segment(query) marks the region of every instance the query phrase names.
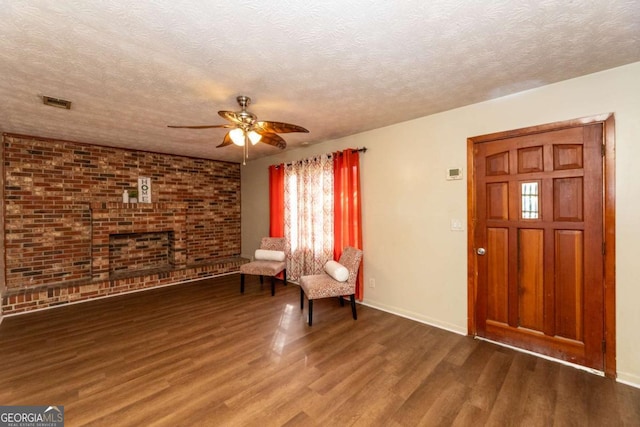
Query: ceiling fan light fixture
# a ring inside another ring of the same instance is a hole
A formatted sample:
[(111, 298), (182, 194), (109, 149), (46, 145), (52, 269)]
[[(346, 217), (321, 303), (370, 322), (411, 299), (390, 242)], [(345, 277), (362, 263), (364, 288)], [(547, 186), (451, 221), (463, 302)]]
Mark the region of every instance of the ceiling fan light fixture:
[(232, 144), (243, 148), (243, 164), (245, 164), (248, 157), (249, 145), (249, 140), (253, 146), (260, 142), (282, 149), (286, 149), (286, 143), (283, 138), (278, 135), (280, 133), (301, 132), (308, 133), (308, 130), (300, 126), (282, 122), (268, 121), (257, 121), (257, 116), (245, 109), (252, 100), (246, 96), (239, 96), (236, 98), (241, 108), (241, 111), (232, 111), (222, 110), (218, 111), (218, 115), (231, 123), (218, 125), (208, 125), (186, 126), (169, 125), (168, 127), (173, 128), (203, 129), (214, 128), (222, 128), (231, 129), (224, 137), (222, 143), (216, 147), (224, 147)]
[(229, 132), (229, 136), (235, 145), (240, 146), (244, 146), (245, 144), (245, 134), (242, 128), (235, 128)]
[(256, 145), (261, 139), (262, 137), (263, 136), (258, 133), (252, 130), (248, 132), (249, 141), (250, 140), (253, 146), (254, 145)]

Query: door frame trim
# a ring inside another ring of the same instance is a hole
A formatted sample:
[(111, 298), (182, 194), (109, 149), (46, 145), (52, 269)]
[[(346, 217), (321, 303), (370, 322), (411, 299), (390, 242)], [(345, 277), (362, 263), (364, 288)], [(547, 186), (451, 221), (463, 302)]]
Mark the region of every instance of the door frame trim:
[(475, 185), (474, 154), (475, 144), (502, 139), (510, 138), (599, 123), (603, 123), (604, 158), (603, 158), (603, 236), (605, 244), (603, 258), (604, 264), (603, 285), (604, 299), (603, 303), (604, 323), (604, 337), (606, 345), (604, 356), (604, 372), (607, 377), (616, 378), (616, 308), (615, 268), (615, 118), (613, 113), (604, 114), (494, 133), (467, 138), (467, 254), (467, 276), (468, 286), (467, 295), (468, 317), (468, 335), (477, 335), (476, 315), (477, 287), (477, 269), (474, 243), (475, 229), (475, 208), (476, 204)]

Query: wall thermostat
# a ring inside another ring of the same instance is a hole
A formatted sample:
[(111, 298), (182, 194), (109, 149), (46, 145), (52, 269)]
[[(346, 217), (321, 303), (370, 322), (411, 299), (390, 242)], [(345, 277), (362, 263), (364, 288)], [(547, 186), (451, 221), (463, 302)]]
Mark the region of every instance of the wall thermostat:
[(448, 169), (447, 170), (447, 180), (457, 180), (462, 179), (462, 169), (460, 168), (450, 168)]

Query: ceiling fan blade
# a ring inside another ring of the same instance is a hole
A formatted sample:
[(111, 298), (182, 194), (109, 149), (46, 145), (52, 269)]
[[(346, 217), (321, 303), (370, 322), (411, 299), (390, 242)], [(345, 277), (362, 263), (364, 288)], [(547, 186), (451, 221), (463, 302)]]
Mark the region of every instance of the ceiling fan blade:
[(261, 133), (262, 139), (261, 137), (260, 142), (268, 144), (276, 147), (281, 149), (285, 149), (287, 145), (284, 139), (278, 135), (274, 133), (267, 132), (265, 133)]
[(259, 133), (267, 132), (268, 133), (286, 133), (297, 132), (310, 133), (307, 129), (297, 125), (286, 123), (281, 122), (265, 121), (257, 121), (253, 127), (254, 130)]
[(224, 137), (223, 140), (224, 141), (215, 148), (218, 148), (226, 146), (233, 144), (233, 141), (232, 141), (230, 136), (228, 132)]
[(243, 124), (242, 118), (238, 113), (231, 111), (218, 111), (219, 116), (227, 120), (237, 124)]
[(231, 128), (235, 127), (234, 125), (226, 124), (223, 124), (219, 125), (205, 125), (187, 126), (173, 125), (169, 125), (166, 127), (173, 128), (179, 128), (198, 129), (219, 128)]

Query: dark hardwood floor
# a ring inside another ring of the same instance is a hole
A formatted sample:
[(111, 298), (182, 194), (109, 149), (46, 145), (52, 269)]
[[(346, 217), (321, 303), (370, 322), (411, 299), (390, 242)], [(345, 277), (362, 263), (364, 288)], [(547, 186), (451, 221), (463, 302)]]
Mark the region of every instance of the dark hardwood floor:
[(0, 405), (64, 405), (66, 425), (143, 426), (281, 426), (340, 426), (344, 425), (385, 426), (444, 425), (475, 426), (601, 426), (640, 425), (640, 390), (572, 368), (452, 333), (359, 305), (357, 322), (352, 319), (349, 304), (341, 307), (336, 299), (318, 300), (314, 307), (314, 326), (309, 328), (299, 306), (299, 287), (277, 283), (276, 296), (271, 298), (267, 279), (262, 290), (256, 277), (247, 276), (245, 295), (239, 293), (239, 276), (234, 275), (7, 318), (0, 326)]

